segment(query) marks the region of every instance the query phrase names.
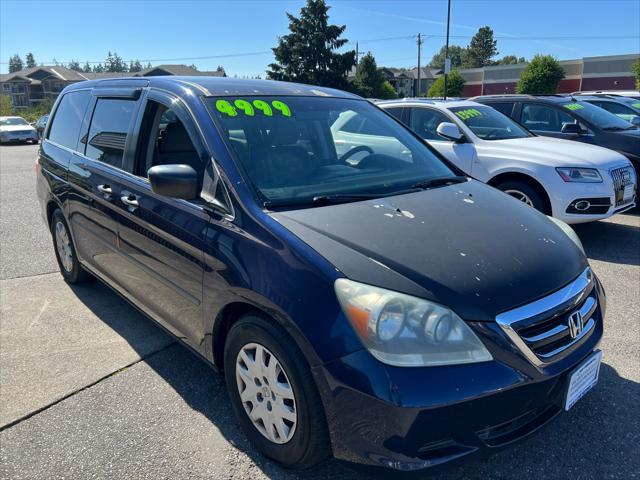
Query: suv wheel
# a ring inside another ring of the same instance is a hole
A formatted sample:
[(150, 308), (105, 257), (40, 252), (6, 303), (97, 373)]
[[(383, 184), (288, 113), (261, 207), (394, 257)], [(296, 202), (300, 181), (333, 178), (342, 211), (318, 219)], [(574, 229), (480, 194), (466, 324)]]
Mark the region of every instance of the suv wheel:
[(59, 267), (65, 281), (70, 284), (79, 283), (91, 279), (90, 274), (83, 269), (78, 260), (76, 253), (67, 224), (61, 211), (57, 208), (52, 215), (51, 224), (51, 231), (57, 259)]
[(325, 416), (321, 401), (306, 360), (293, 343), (290, 337), (273, 322), (254, 315), (246, 315), (234, 324), (228, 334), (225, 345), (224, 360), (225, 381), (234, 411), (246, 435), (262, 454), (290, 468), (308, 468), (327, 458), (331, 453)]
[(508, 181), (495, 186), (500, 190), (530, 206), (543, 213), (548, 214), (546, 203), (543, 197), (537, 189), (529, 184), (519, 181)]

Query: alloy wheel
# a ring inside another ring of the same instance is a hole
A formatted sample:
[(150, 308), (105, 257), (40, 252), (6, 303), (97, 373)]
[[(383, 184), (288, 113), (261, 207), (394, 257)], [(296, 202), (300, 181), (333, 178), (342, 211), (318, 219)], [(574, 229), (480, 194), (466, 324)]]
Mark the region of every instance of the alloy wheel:
[(55, 226), (55, 238), (56, 246), (61, 263), (63, 267), (67, 272), (71, 272), (73, 268), (73, 254), (69, 235), (65, 226), (61, 221), (58, 221)]
[(255, 427), (262, 435), (272, 442), (278, 444), (287, 443), (294, 435), (297, 424), (297, 417), (296, 402), (293, 390), (287, 375), (278, 359), (265, 347), (256, 343), (250, 343), (243, 346), (238, 353), (236, 361), (236, 374), (237, 386), (241, 401), (247, 414)]
[(509, 190), (504, 190), (504, 193), (506, 193), (511, 196), (532, 207), (534, 206), (532, 201), (530, 197), (521, 191), (513, 189), (507, 189)]

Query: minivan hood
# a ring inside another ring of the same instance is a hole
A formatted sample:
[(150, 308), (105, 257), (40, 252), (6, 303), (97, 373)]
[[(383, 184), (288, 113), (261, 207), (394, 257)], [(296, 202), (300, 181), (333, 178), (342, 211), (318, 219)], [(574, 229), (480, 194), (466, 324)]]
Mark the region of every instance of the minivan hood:
[(450, 307), (466, 320), (491, 321), (499, 313), (533, 301), (562, 287), (579, 275), (587, 265), (585, 257), (563, 231), (542, 214), (501, 192), (476, 181), (469, 182), (403, 195), (337, 205), (282, 212), (271, 212), (271, 216), (324, 257), (350, 279), (428, 299)]
[(575, 166), (607, 169), (629, 162), (624, 156), (610, 149), (584, 143), (550, 137), (537, 136), (518, 139), (485, 141), (478, 145), (478, 154), (506, 157), (510, 159), (527, 161), (552, 167), (567, 166)]

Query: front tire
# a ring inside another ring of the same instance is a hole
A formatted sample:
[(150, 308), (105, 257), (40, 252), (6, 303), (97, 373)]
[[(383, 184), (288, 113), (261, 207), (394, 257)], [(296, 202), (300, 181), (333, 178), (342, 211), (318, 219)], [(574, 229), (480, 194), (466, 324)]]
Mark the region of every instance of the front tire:
[(505, 181), (495, 187), (507, 194), (528, 205), (545, 214), (549, 214), (551, 213), (543, 196), (539, 190), (533, 186), (527, 183), (519, 181)]
[(77, 258), (76, 252), (68, 227), (67, 223), (60, 209), (56, 209), (53, 213), (51, 220), (50, 226), (56, 257), (62, 276), (67, 283), (72, 284), (84, 282), (91, 279), (91, 275), (82, 268)]
[(289, 336), (274, 322), (255, 315), (245, 315), (233, 325), (226, 338), (224, 357), (225, 381), (234, 411), (246, 435), (261, 453), (289, 468), (302, 469), (311, 467), (321, 462), (331, 454), (327, 425), (321, 400), (306, 360)]

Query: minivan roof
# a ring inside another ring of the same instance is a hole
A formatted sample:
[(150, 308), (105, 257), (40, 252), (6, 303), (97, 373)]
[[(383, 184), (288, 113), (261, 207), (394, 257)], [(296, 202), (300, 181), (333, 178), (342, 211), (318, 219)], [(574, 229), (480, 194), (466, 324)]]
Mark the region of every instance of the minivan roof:
[(154, 76), (150, 77), (130, 77), (93, 80), (74, 83), (65, 90), (69, 91), (77, 89), (106, 87), (111, 88), (120, 86), (127, 87), (140, 87), (144, 86), (159, 87), (179, 93), (190, 87), (197, 90), (204, 96), (229, 96), (236, 95), (249, 96), (270, 95), (335, 97), (360, 99), (361, 97), (350, 93), (335, 89), (302, 84), (269, 80), (240, 79), (225, 77), (191, 76)]

